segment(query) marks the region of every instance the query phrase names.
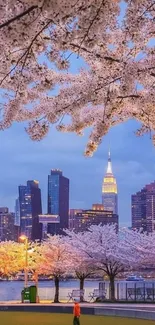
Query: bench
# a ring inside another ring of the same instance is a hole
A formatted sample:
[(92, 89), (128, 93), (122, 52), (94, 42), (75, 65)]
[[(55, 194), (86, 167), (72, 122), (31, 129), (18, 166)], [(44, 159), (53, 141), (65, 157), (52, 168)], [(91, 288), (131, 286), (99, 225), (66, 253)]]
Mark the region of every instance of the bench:
[(90, 303), (93, 299), (93, 302), (96, 298), (100, 298), (105, 299), (106, 295), (106, 290), (104, 289), (105, 290), (95, 289), (94, 288), (93, 292), (90, 292), (88, 298), (90, 298)]
[(128, 296), (127, 299), (135, 300), (135, 299), (139, 298), (143, 300), (144, 298), (145, 292), (144, 294), (144, 289), (142, 288), (135, 288), (137, 289), (133, 288), (128, 288), (127, 291)]
[(81, 300), (82, 299), (83, 301), (85, 290), (79, 290), (75, 289), (77, 290), (71, 290), (73, 291), (68, 293), (68, 299), (69, 297), (68, 302), (72, 300), (73, 301), (77, 298)]

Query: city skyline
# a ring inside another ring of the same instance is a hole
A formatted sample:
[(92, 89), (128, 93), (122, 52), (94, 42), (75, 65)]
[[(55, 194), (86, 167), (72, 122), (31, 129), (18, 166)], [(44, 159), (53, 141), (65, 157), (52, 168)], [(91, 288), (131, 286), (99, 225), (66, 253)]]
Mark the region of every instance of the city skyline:
[[(4, 132), (0, 132), (1, 154), (0, 185), (0, 206), (8, 206), (10, 211), (14, 211), (15, 198), (17, 198), (17, 188), (18, 184), (24, 184), (27, 179), (39, 179), (41, 190), (42, 188), (43, 207), (43, 211), (46, 212), (47, 206), (47, 173), (53, 167), (57, 167), (63, 170), (65, 175), (71, 180), (70, 203), (70, 208), (81, 208), (86, 209), (92, 206), (92, 202), (101, 202), (101, 190), (103, 174), (105, 173), (107, 162), (107, 154), (109, 143), (111, 144), (112, 157), (114, 162), (113, 170), (117, 180), (119, 191), (119, 210), (120, 226), (131, 226), (131, 194), (136, 192), (146, 184), (154, 180), (155, 170), (154, 160), (155, 158), (155, 150), (149, 138), (145, 136), (141, 138), (135, 136), (134, 132), (138, 126), (136, 122), (130, 121), (117, 127), (112, 128), (110, 132), (105, 138), (97, 151), (92, 158), (84, 158), (83, 153), (84, 147), (88, 137), (88, 131), (86, 131), (84, 137), (78, 137), (75, 135), (59, 133), (52, 129), (49, 136), (39, 143), (30, 141), (24, 132), (23, 127), (17, 124)], [(148, 165), (151, 160), (152, 164)]]

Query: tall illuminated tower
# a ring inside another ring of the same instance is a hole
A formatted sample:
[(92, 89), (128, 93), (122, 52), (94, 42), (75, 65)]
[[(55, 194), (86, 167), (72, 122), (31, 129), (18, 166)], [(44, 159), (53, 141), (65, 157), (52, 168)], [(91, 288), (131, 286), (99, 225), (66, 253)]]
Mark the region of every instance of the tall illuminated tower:
[(118, 201), (117, 186), (116, 179), (113, 174), (112, 170), (112, 166), (111, 159), (110, 151), (109, 149), (108, 158), (108, 164), (106, 173), (104, 179), (103, 177), (102, 192), (102, 203), (104, 207), (104, 209), (109, 211), (113, 211), (114, 214), (118, 214)]

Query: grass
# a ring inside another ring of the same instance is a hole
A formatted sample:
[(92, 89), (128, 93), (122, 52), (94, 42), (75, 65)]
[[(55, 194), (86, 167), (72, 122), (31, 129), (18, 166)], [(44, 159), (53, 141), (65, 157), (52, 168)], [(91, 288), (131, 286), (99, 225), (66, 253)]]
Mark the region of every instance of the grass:
[[(73, 316), (69, 314), (53, 314), (45, 313), (13, 312), (0, 312), (0, 323), (3, 325), (72, 325), (73, 321)], [(80, 319), (81, 325), (151, 325), (152, 321), (148, 320), (143, 320), (131, 319), (123, 318), (117, 317), (119, 318), (100, 316), (92, 316), (82, 315)]]

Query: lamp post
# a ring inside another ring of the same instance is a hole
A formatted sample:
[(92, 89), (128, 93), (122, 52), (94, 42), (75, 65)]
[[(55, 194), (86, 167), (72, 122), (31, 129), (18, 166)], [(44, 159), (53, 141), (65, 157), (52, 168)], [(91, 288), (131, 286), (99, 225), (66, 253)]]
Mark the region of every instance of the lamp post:
[(25, 244), (25, 288), (27, 288), (28, 284), (28, 237), (24, 235), (23, 235), (19, 237), (21, 241), (23, 241)]

